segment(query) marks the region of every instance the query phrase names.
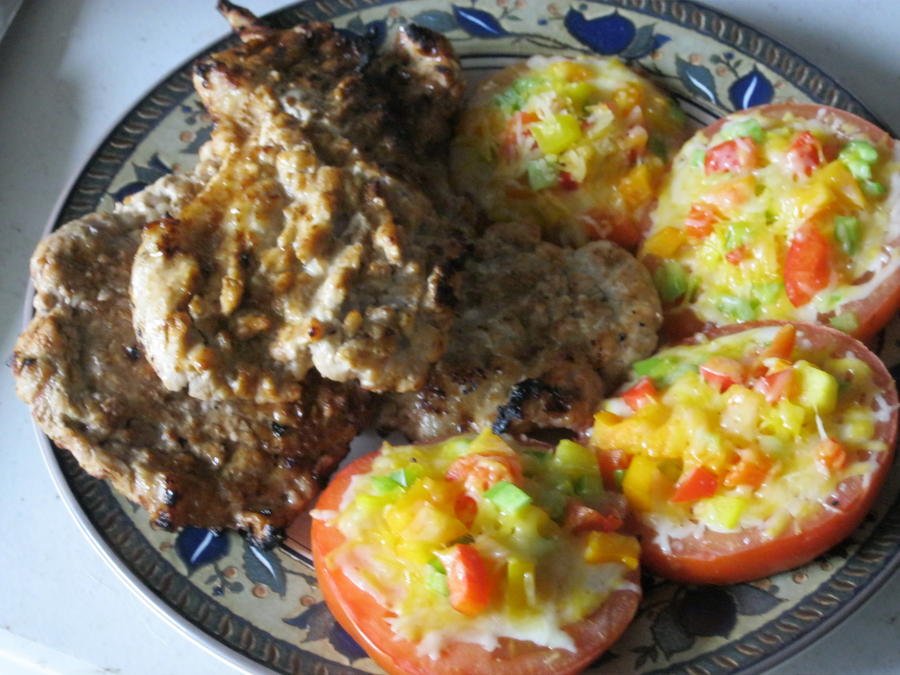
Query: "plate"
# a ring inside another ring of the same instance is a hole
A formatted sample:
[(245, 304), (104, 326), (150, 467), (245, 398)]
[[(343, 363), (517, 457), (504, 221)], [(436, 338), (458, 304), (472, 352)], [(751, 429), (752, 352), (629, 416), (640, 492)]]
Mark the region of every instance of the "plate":
[[(303, 20), (332, 20), (341, 28), (382, 39), (398, 26), (411, 20), (450, 35), (471, 78), (535, 53), (615, 55), (639, 66), (676, 98), (698, 124), (734, 110), (771, 101), (820, 102), (873, 118), (863, 105), (826, 75), (799, 56), (751, 28), (704, 7), (678, 0), (635, 0), (551, 3), (530, 0), (460, 1), (456, 5), (433, 0), (319, 0), (287, 8), (267, 17), (274, 26), (285, 27)], [(211, 652), (239, 667), (264, 665), (277, 672), (378, 673), (378, 668), (334, 621), (322, 601), (311, 568), (288, 550), (259, 551), (234, 534), (188, 528), (177, 534), (152, 530), (144, 512), (80, 469), (70, 454), (40, 436), (43, 451), (58, 487), (84, 531), (120, 576), (157, 611)], [(756, 582), (728, 587), (685, 587), (646, 577), (644, 601), (636, 620), (622, 639), (588, 672), (644, 672), (680, 670), (693, 673), (762, 671), (815, 641), (849, 615), (885, 581), (900, 560), (900, 471), (894, 471), (872, 514), (849, 540), (803, 567)], [(91, 157), (52, 221), (53, 228), (95, 210), (106, 208), (171, 171), (192, 166), (198, 149), (209, 136), (210, 121), (192, 90), (189, 63), (155, 86), (122, 120)], [(895, 320), (876, 345), (896, 376), (900, 359), (900, 324)], [(231, 45), (230, 38), (211, 46), (204, 54)]]

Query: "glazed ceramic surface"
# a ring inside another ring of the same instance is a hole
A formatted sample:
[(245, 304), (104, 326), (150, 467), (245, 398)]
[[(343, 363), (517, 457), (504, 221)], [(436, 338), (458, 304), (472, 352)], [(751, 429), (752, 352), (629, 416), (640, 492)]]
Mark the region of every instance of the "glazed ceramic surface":
[[(539, 2), (535, 0), (459, 0), (459, 5), (429, 0), (382, 2), (362, 0), (318, 1), (287, 8), (268, 18), (274, 26), (285, 27), (306, 19), (329, 20), (350, 31), (384, 42), (396, 28), (411, 21), (445, 33), (452, 39), (472, 80), (531, 54), (595, 54), (616, 56), (637, 66), (670, 92), (699, 125), (728, 112), (763, 103), (792, 101), (826, 103), (872, 118), (861, 104), (810, 63), (754, 30), (698, 5), (670, 0), (626, 0), (622, 2)], [(310, 567), (286, 550), (260, 551), (236, 536), (189, 528), (177, 534), (152, 530), (144, 512), (80, 470), (73, 458), (44, 439), (45, 450), (55, 466), (61, 489), (71, 491), (99, 546), (160, 610), (235, 663), (255, 662), (283, 672), (376, 673), (380, 670), (335, 622), (323, 603)], [(753, 583), (721, 588), (680, 586), (649, 577), (644, 580), (645, 598), (637, 618), (623, 638), (589, 672), (665, 671), (676, 669), (694, 673), (763, 670), (818, 638), (856, 608), (884, 580), (900, 558), (900, 476), (896, 470), (873, 512), (851, 539), (802, 568)], [(91, 158), (59, 211), (55, 226), (95, 210), (107, 208), (169, 172), (190, 167), (210, 132), (210, 121), (192, 90), (189, 63), (153, 89), (121, 122)], [(897, 375), (900, 358), (897, 320), (879, 339), (880, 354)], [(231, 43), (226, 41), (210, 47), (213, 52)]]

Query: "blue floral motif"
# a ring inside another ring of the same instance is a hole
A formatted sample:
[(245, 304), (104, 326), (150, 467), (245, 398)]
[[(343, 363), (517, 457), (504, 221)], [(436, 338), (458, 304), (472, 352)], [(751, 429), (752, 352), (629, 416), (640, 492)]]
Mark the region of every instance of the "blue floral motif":
[(750, 72), (739, 78), (729, 87), (728, 94), (731, 102), (735, 109), (739, 110), (771, 102), (774, 95), (774, 88), (772, 84), (755, 66)]
[(611, 14), (593, 19), (587, 19), (583, 13), (575, 9), (570, 9), (565, 16), (564, 24), (569, 33), (577, 40), (601, 55), (613, 55), (622, 52), (631, 45), (637, 34), (634, 24), (628, 19), (615, 12)]
[(411, 20), (413, 23), (439, 32), (449, 32), (457, 27), (457, 21), (453, 14), (442, 10), (432, 9), (420, 13), (413, 16)]
[(163, 162), (159, 157), (158, 153), (154, 153), (150, 158), (146, 165), (133, 164), (136, 180), (126, 184), (110, 194), (116, 202), (121, 202), (129, 195), (137, 193), (163, 176), (172, 173), (172, 169)]
[(694, 94), (714, 104), (718, 104), (718, 98), (716, 94), (715, 78), (711, 72), (704, 66), (692, 64), (678, 56), (676, 59), (676, 68), (678, 76), (684, 85)]
[(487, 11), (453, 5), (453, 11), (456, 21), (460, 28), (473, 37), (488, 38), (494, 38), (501, 37), (509, 33), (502, 27), (497, 18)]
[(251, 582), (268, 586), (273, 591), (283, 597), (286, 590), (286, 580), (285, 573), (280, 560), (273, 552), (260, 550), (244, 540), (243, 562), (244, 572)]
[(188, 576), (202, 566), (216, 562), (228, 554), (229, 546), (229, 538), (226, 534), (218, 533), (212, 530), (193, 527), (186, 527), (176, 536), (175, 548), (178, 555), (187, 568)]

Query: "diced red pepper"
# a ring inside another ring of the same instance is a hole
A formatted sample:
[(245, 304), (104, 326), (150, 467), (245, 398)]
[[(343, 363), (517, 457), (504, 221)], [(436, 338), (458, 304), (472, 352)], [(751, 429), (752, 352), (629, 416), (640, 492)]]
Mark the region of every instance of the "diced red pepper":
[(448, 469), (446, 476), (447, 480), (463, 482), (466, 492), (472, 494), (483, 493), (499, 482), (505, 481), (521, 487), (523, 480), (521, 463), (515, 455), (487, 454), (474, 454), (461, 457), (453, 462)]
[(470, 495), (462, 492), (457, 498), (455, 502), (454, 509), (455, 515), (466, 527), (470, 527), (476, 518), (478, 511), (478, 506), (476, 500)]
[(559, 186), (566, 191), (574, 191), (578, 189), (580, 185), (572, 176), (568, 171), (562, 171), (559, 175)]
[(771, 344), (761, 352), (760, 358), (774, 357), (787, 360), (791, 359), (796, 337), (796, 327), (792, 324), (784, 324), (776, 333)]
[(832, 473), (841, 469), (846, 465), (847, 455), (843, 446), (838, 442), (830, 438), (820, 442), (816, 450), (816, 456), (818, 461)]
[(741, 451), (739, 460), (727, 473), (723, 482), (726, 487), (736, 487), (745, 484), (755, 490), (764, 482), (772, 465), (772, 461), (764, 455), (753, 450)]
[(580, 534), (591, 531), (613, 532), (619, 529), (623, 524), (622, 518), (615, 514), (604, 514), (584, 504), (576, 499), (570, 499), (566, 506), (563, 527), (574, 534)]
[(676, 485), (675, 490), (670, 499), (673, 502), (682, 502), (695, 501), (699, 499), (710, 497), (714, 495), (718, 486), (718, 476), (708, 468), (701, 466), (694, 469)]
[(810, 176), (816, 168), (824, 163), (824, 153), (821, 143), (808, 131), (803, 131), (794, 138), (787, 153), (787, 162), (792, 172), (796, 177), (805, 176)]
[(476, 548), (469, 544), (456, 544), (443, 562), (447, 572), (447, 581), (451, 606), (458, 611), (467, 615), (476, 615), (484, 611), (490, 604), (492, 589), (491, 579), (486, 563)]
[(796, 308), (808, 303), (816, 293), (828, 285), (831, 269), (831, 247), (822, 233), (810, 223), (806, 223), (797, 230), (793, 237), (785, 259), (784, 274), (785, 290), (789, 300)]
[(746, 245), (741, 245), (728, 252), (725, 256), (726, 260), (733, 265), (737, 265), (749, 256), (749, 252)]
[(639, 380), (636, 384), (622, 394), (621, 396), (629, 407), (634, 411), (637, 411), (649, 404), (656, 402), (658, 398), (658, 392), (653, 382), (649, 377), (645, 376)]
[(700, 368), (700, 373), (706, 382), (720, 393), (725, 391), (734, 384), (742, 384), (745, 379), (745, 370), (743, 364), (736, 360), (720, 356), (711, 356)]
[(790, 399), (796, 395), (798, 387), (796, 372), (793, 368), (787, 368), (782, 370), (762, 376), (756, 383), (755, 389), (764, 395), (767, 402), (773, 405), (783, 398)]
[(706, 175), (721, 172), (738, 173), (755, 168), (759, 161), (759, 148), (751, 137), (740, 137), (719, 144), (709, 149), (706, 153), (704, 166)]
[(685, 220), (685, 230), (691, 236), (697, 238), (704, 238), (713, 232), (713, 225), (720, 220), (720, 216), (714, 207), (699, 203), (692, 205), (689, 213)]

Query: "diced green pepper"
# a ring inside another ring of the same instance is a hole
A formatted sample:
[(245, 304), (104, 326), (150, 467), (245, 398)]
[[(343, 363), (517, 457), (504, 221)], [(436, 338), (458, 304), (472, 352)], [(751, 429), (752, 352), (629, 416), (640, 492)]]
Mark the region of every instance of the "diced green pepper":
[(722, 296), (719, 301), (718, 307), (720, 311), (738, 321), (751, 321), (757, 318), (758, 301), (750, 300), (734, 296)]
[(775, 302), (780, 296), (784, 288), (783, 282), (779, 281), (773, 281), (755, 284), (754, 283), (752, 291), (753, 297), (762, 304), (769, 304)]
[(373, 476), (370, 478), (371, 484), (371, 493), (377, 496), (383, 496), (402, 489), (401, 484), (393, 478), (389, 476)]
[(681, 264), (676, 261), (670, 260), (666, 260), (656, 269), (653, 276), (654, 282), (662, 300), (665, 302), (671, 302), (683, 296), (686, 292), (688, 288), (688, 277), (687, 273)]
[(557, 465), (564, 471), (568, 473), (598, 472), (598, 463), (596, 455), (593, 451), (579, 444), (565, 438), (557, 444), (554, 454), (554, 459)]
[(613, 471), (613, 475), (616, 486), (620, 488), (622, 487), (622, 483), (625, 477), (626, 469), (616, 469)]
[(547, 83), (545, 79), (534, 77), (524, 77), (516, 80), (504, 91), (496, 95), (494, 99), (495, 103), (505, 111), (509, 113), (519, 111), (524, 105), (528, 97)]
[(834, 227), (835, 237), (839, 243), (843, 251), (848, 255), (853, 255), (857, 251), (861, 234), (859, 218), (852, 216), (839, 216), (834, 217)]
[(836, 329), (848, 333), (854, 333), (859, 327), (859, 322), (857, 316), (852, 312), (844, 312), (833, 317), (829, 320), (829, 324)]
[(751, 241), (753, 233), (753, 228), (747, 223), (739, 221), (729, 223), (726, 228), (724, 234), (724, 245), (725, 251), (730, 251)]
[(424, 474), (424, 469), (417, 464), (411, 464), (401, 469), (399, 469), (391, 473), (389, 477), (401, 486), (405, 488), (410, 486), (419, 478)]
[(509, 514), (514, 513), (526, 505), (532, 503), (532, 498), (525, 492), (515, 485), (507, 481), (500, 481), (494, 485), (484, 493), (485, 497), (490, 500), (493, 504), (503, 512)]
[(697, 149), (692, 153), (690, 162), (691, 166), (696, 167), (703, 167), (705, 160), (705, 150), (701, 149)]
[[(441, 570), (437, 569), (430, 561), (426, 569), (425, 586), (433, 592), (445, 597), (449, 596), (449, 590), (446, 572), (441, 564)], [(440, 561), (436, 562), (440, 565)], [(432, 560), (438, 560), (436, 558)]]
[(871, 164), (878, 160), (878, 151), (872, 144), (867, 141), (861, 140), (856, 140), (848, 143), (842, 150), (840, 154), (841, 157), (850, 156), (857, 158), (863, 162)]
[(722, 131), (720, 135), (721, 140), (724, 141), (744, 137), (751, 137), (756, 143), (763, 144), (765, 137), (765, 133), (757, 120), (752, 118), (729, 123)]
[(635, 362), (632, 367), (635, 373), (640, 376), (645, 376), (649, 377), (655, 381), (660, 380), (666, 377), (680, 361), (666, 357), (648, 357), (650, 358)]
[(882, 183), (869, 180), (864, 180), (862, 183), (862, 187), (865, 193), (870, 196), (883, 196), (886, 192), (886, 187)]
[(526, 166), (526, 170), (530, 189), (537, 191), (555, 186), (558, 182), (559, 178), (559, 170), (555, 165), (543, 158), (535, 160), (529, 161)]
[(576, 478), (574, 482), (574, 489), (577, 496), (588, 500), (598, 498), (604, 491), (602, 481), (599, 474), (586, 474)]

